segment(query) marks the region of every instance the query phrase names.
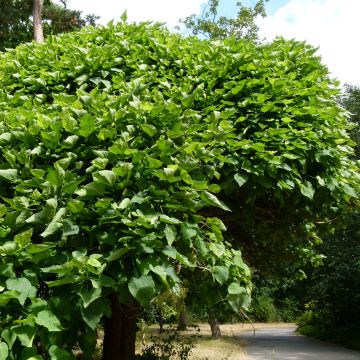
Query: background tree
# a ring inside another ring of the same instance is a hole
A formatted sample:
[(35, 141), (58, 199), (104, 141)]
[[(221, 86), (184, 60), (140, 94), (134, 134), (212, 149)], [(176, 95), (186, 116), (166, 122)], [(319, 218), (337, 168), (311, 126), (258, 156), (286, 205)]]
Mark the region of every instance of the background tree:
[(346, 108), (350, 113), (350, 121), (356, 126), (350, 133), (351, 136), (355, 143), (356, 143), (355, 148), (356, 158), (360, 159), (360, 86), (346, 84), (344, 88), (344, 94), (340, 98), (340, 104)]
[[(319, 250), (325, 255), (322, 266), (317, 269), (309, 269), (309, 278), (302, 287), (307, 295), (304, 299), (307, 310), (300, 320), (301, 332), (306, 334), (325, 339), (330, 339), (360, 349), (360, 260), (360, 214), (358, 205), (357, 211), (344, 218), (341, 225), (333, 235), (327, 236)], [(345, 85), (345, 90), (338, 100), (350, 113), (349, 121), (357, 126), (349, 133), (356, 144), (355, 149), (355, 159), (360, 160), (360, 134), (359, 130), (360, 120), (360, 87), (351, 85)]]
[(191, 30), (194, 35), (201, 35), (211, 39), (224, 39), (230, 36), (233, 36), (238, 39), (247, 39), (253, 41), (258, 40), (258, 27), (255, 22), (256, 17), (260, 16), (265, 17), (266, 15), (264, 3), (268, 0), (258, 0), (254, 7), (244, 6), (241, 1), (237, 1), (238, 12), (236, 17), (228, 17), (219, 15), (218, 11), (219, 5), (219, 0), (210, 0), (201, 15), (194, 15), (189, 16), (183, 20), (180, 20), (187, 28)]
[(42, 43), (44, 40), (43, 28), (42, 23), (42, 18), (43, 0), (34, 0), (33, 7), (33, 19), (34, 39), (37, 43), (38, 42)]
[[(34, 4), (39, 5), (37, 0), (0, 0), (0, 6), (1, 10), (0, 17), (0, 51), (8, 48), (12, 48), (22, 43), (31, 41), (34, 37), (34, 30), (32, 18)], [(82, 16), (80, 11), (73, 10), (66, 8), (66, 2), (63, 2), (64, 6), (57, 5), (50, 0), (44, 0), (42, 10), (42, 20), (43, 30), (45, 35), (55, 34), (77, 30), (86, 25), (95, 25), (98, 17), (91, 15)]]

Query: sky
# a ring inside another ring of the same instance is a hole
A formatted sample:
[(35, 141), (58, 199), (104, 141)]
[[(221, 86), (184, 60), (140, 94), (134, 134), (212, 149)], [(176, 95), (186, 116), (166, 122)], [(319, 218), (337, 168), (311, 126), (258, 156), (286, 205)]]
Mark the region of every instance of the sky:
[[(321, 56), (323, 63), (327, 65), (333, 77), (337, 78), (342, 84), (348, 83), (360, 86), (360, 43), (359, 38), (360, 30), (358, 26), (360, 11), (360, 0), (269, 0), (267, 4), (267, 17), (258, 20), (260, 38), (270, 41), (277, 36), (282, 36), (289, 39), (305, 40), (312, 45), (319, 48), (317, 54)], [(88, 13), (92, 13), (101, 16), (100, 23), (105, 24), (112, 19), (118, 20), (122, 13), (127, 10), (129, 21), (144, 21), (148, 20), (165, 22), (171, 30), (178, 24), (178, 20), (194, 13), (200, 13), (207, 1), (201, 0), (68, 0), (68, 7)], [(236, 15), (236, 0), (220, 0), (220, 13), (226, 16)], [(254, 5), (257, 0), (243, 0), (244, 5)]]

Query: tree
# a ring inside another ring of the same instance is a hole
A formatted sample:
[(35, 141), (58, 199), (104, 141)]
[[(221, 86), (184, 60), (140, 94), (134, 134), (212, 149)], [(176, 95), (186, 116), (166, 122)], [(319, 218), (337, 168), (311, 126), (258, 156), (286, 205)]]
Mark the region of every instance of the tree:
[(253, 8), (242, 5), (241, 1), (237, 1), (238, 12), (236, 18), (221, 16), (218, 15), (219, 0), (209, 0), (208, 6), (204, 8), (203, 13), (199, 16), (194, 14), (188, 17), (184, 20), (180, 20), (187, 28), (191, 30), (194, 35), (201, 35), (211, 39), (224, 39), (230, 36), (233, 36), (238, 39), (245, 39), (255, 41), (258, 39), (258, 27), (255, 22), (256, 17), (260, 16), (265, 17), (266, 15), (264, 3), (268, 0), (258, 0)]
[[(31, 41), (34, 37), (34, 26), (36, 22), (37, 29), (40, 29), (40, 19), (41, 11), (39, 11), (40, 0), (0, 0), (0, 7), (2, 10), (0, 14), (0, 49), (1, 51), (7, 48), (12, 48), (22, 43)], [(77, 30), (87, 25), (96, 25), (97, 16), (92, 15), (82, 16), (80, 11), (68, 9), (64, 0), (64, 6), (54, 4), (49, 0), (45, 0), (42, 9), (42, 23), (45, 35), (55, 34)], [(38, 19), (33, 23), (32, 19), (33, 10), (37, 9), (34, 19)]]
[(340, 104), (346, 108), (350, 113), (350, 121), (355, 125), (354, 129), (349, 133), (356, 144), (355, 153), (358, 159), (360, 158), (360, 129), (359, 131), (360, 123), (360, 87), (353, 85), (345, 85), (345, 91), (340, 98)]
[(43, 0), (34, 0), (33, 9), (33, 20), (34, 36), (34, 40), (41, 43), (44, 42), (43, 28), (42, 25), (42, 16)]
[[(282, 215), (282, 233), (300, 235), (274, 238), (278, 249), (306, 248), (312, 245), (318, 225), (353, 204), (359, 184), (358, 166), (350, 157), (351, 143), (346, 131), (348, 126), (344, 110), (333, 100), (338, 92), (312, 47), (299, 42), (280, 39), (262, 46), (229, 38), (223, 42), (212, 42), (170, 34), (159, 24), (120, 24), (50, 37), (45, 46), (34, 43), (23, 45), (0, 55), (0, 266), (1, 356), (5, 359), (24, 357), (73, 359), (73, 348), (81, 349), (84, 359), (91, 358), (95, 347), (97, 326), (102, 322), (105, 330), (103, 360), (128, 360), (134, 358), (136, 321), (139, 308), (147, 305), (160, 294), (199, 274), (203, 280), (198, 286), (202, 296), (213, 303), (227, 302), (236, 312), (246, 308), (250, 301), (251, 282), (249, 269), (236, 245), (224, 239), (226, 217), (232, 212), (242, 219), (242, 227), (253, 227), (253, 214), (268, 222), (270, 238), (274, 214)], [(266, 246), (262, 256), (268, 257)]]

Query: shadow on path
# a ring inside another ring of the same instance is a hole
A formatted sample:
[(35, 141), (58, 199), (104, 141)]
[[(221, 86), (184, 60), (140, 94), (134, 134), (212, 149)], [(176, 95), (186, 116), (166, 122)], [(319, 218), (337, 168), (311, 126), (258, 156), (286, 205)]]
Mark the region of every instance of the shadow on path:
[(252, 331), (240, 334), (239, 337), (247, 344), (245, 349), (253, 360), (360, 360), (360, 352), (346, 349), (342, 347), (311, 339), (304, 336), (295, 334), (295, 327), (283, 328), (262, 329), (256, 330), (255, 338)]

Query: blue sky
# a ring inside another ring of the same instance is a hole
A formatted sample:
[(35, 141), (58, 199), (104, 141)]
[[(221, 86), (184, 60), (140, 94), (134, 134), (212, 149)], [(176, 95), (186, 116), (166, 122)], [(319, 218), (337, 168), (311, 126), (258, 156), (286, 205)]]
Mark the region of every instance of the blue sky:
[[(319, 47), (318, 54), (334, 76), (343, 83), (360, 84), (360, 47), (358, 37), (360, 32), (358, 27), (360, 10), (360, 0), (270, 0), (266, 3), (267, 17), (263, 19), (258, 19), (260, 38), (269, 41), (278, 36), (293, 39), (304, 40), (316, 47)], [(144, 21), (148, 20), (165, 22), (171, 30), (178, 24), (178, 20), (194, 13), (199, 13), (208, 0), (68, 0), (68, 6), (74, 9), (81, 10), (85, 13), (93, 13), (101, 16), (101, 23), (105, 24), (113, 18), (118, 19), (127, 8), (129, 21)], [(220, 14), (227, 16), (236, 15), (236, 0), (220, 0)], [(243, 0), (243, 4), (253, 6), (257, 0)]]

